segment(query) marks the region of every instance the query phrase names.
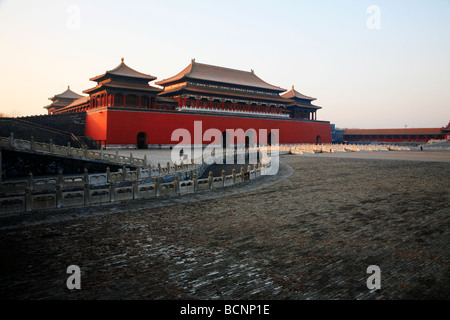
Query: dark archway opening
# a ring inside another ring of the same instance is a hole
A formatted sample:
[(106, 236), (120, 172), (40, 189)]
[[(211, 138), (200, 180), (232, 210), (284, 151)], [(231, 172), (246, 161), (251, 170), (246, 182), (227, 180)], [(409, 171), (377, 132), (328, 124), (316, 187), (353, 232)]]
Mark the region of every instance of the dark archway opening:
[(148, 149), (148, 137), (146, 133), (144, 132), (139, 132), (137, 136), (137, 148), (140, 149)]
[(272, 131), (268, 136), (267, 142), (268, 146), (272, 146), (275, 142), (276, 143), (275, 135)]
[(322, 144), (321, 137), (319, 134), (316, 138), (316, 145), (318, 145)]
[(223, 132), (222, 133), (222, 148), (225, 149), (228, 147), (229, 143), (229, 136), (227, 132), (225, 131)]
[(250, 145), (250, 138), (249, 136), (245, 136), (245, 149), (249, 149)]

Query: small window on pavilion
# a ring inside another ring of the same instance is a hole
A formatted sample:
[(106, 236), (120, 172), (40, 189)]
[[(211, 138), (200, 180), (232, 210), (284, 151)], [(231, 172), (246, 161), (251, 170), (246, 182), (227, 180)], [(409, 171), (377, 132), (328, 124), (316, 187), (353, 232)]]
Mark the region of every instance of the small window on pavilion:
[(127, 95), (126, 100), (126, 104), (130, 106), (138, 106), (139, 104), (139, 97), (135, 95)]
[(122, 106), (123, 104), (123, 95), (121, 94), (116, 94), (114, 98), (114, 104), (117, 106)]
[(141, 106), (145, 108), (148, 108), (149, 106), (149, 98), (146, 96), (142, 96), (141, 99)]

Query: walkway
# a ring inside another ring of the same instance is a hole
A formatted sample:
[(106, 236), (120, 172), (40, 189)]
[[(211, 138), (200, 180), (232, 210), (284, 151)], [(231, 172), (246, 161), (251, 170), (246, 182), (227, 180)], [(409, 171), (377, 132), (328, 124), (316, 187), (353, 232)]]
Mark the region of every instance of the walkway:
[[(448, 163), (412, 161), (317, 157), (288, 155), (281, 160), (293, 169), (292, 176), (288, 166), (282, 181), (267, 177), (234, 193), (232, 189), (167, 199), (165, 203), (142, 202), (138, 205), (106, 206), (60, 212), (54, 221), (28, 216), (27, 223), (11, 229), (4, 228), (0, 234), (0, 297), (14, 299), (215, 299), (236, 300), (281, 299), (285, 300), (310, 299), (449, 299), (450, 238), (448, 178), (450, 174)], [(82, 289), (75, 292), (66, 289), (66, 268), (74, 263), (81, 268)], [(381, 290), (374, 292), (367, 289), (367, 268), (370, 264), (381, 267)]]

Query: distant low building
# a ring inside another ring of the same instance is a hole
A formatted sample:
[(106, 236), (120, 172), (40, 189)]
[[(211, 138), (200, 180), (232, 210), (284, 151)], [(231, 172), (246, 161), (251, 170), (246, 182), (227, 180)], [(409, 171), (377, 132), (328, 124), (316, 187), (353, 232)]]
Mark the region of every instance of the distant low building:
[(430, 140), (450, 140), (450, 121), (447, 126), (440, 128), (414, 128), (392, 129), (347, 129), (343, 134), (344, 141), (349, 142), (367, 143), (372, 142), (427, 142)]
[(344, 139), (343, 136), (344, 131), (345, 133), (345, 129), (342, 129), (336, 128), (335, 124), (330, 124), (332, 140), (332, 143), (336, 143), (338, 144), (343, 143)]

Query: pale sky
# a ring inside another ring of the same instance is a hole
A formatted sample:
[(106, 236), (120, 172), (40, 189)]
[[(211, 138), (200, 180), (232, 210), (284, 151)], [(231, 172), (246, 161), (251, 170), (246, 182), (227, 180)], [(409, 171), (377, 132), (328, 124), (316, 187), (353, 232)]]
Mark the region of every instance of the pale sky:
[(253, 69), (264, 81), (289, 90), (293, 84), (298, 92), (317, 98), (315, 104), (324, 108), (318, 112), (318, 120), (327, 120), (341, 128), (366, 128), (443, 127), (450, 119), (450, 0), (344, 0), (278, 1), (250, 0), (204, 1), (198, 0), (128, 1), (50, 1), (0, 0), (0, 85), (1, 91), (0, 112), (23, 116), (47, 113), (43, 106), (50, 104), (49, 98), (66, 90), (69, 85), (77, 94), (96, 85), (89, 79), (117, 66), (123, 56), (127, 65), (141, 72), (156, 76), (160, 80), (174, 75), (186, 67), (194, 57), (197, 62), (249, 71)]

